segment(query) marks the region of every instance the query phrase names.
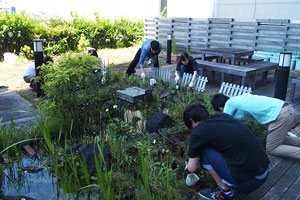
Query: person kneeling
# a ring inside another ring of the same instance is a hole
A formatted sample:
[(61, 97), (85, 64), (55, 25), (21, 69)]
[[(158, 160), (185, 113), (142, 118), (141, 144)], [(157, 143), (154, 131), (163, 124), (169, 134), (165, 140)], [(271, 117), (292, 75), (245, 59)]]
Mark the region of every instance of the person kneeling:
[(194, 58), (187, 53), (182, 53), (180, 57), (180, 61), (177, 64), (175, 74), (175, 83), (177, 84), (179, 80), (183, 78), (183, 74), (186, 73), (193, 74), (192, 80), (191, 81), (189, 85), (189, 87), (193, 87), (195, 81), (197, 77), (202, 75), (202, 73), (197, 63)]
[(195, 103), (185, 109), (183, 119), (186, 126), (192, 131), (189, 143), (189, 153), (188, 151), (189, 160), (187, 166), (188, 171), (192, 173), (196, 171), (201, 160), (202, 167), (208, 171), (218, 185), (218, 189), (207, 192), (207, 190), (200, 191), (199, 196), (210, 199), (234, 199), (234, 189), (247, 194), (257, 189), (266, 181), (268, 174), (268, 170), (269, 160), (261, 144), (256, 138), (254, 134), (248, 128), (228, 114), (222, 113), (209, 115), (205, 107), (199, 103)]

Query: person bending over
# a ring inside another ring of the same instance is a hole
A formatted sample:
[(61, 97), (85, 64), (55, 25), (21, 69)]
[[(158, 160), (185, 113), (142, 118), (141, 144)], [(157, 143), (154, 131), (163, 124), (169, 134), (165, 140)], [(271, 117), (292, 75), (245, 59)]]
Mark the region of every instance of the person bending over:
[(289, 137), (287, 133), (296, 120), (296, 116), (294, 108), (289, 104), (279, 99), (264, 96), (248, 94), (242, 94), (244, 95), (229, 98), (223, 94), (215, 94), (211, 102), (213, 107), (216, 111), (220, 111), (228, 114), (239, 120), (255, 120), (262, 124), (268, 124), (268, 133), (266, 143), (266, 149), (268, 153), (272, 155), (300, 159), (300, 137)]
[(181, 79), (182, 79), (184, 73), (188, 73), (193, 74), (192, 80), (189, 85), (189, 87), (193, 87), (195, 81), (197, 77), (197, 76), (201, 76), (201, 74), (202, 74), (197, 62), (196, 62), (194, 58), (187, 53), (182, 53), (180, 57), (180, 61), (177, 64), (175, 74), (175, 83), (176, 83)]
[(97, 50), (95, 48), (89, 47), (87, 51), (88, 53), (88, 54), (92, 55), (96, 57), (100, 60), (101, 64), (100, 67), (103, 72), (105, 70), (105, 66), (101, 57), (99, 56), (98, 55)]
[[(36, 87), (32, 80), (32, 78), (36, 77), (35, 62), (32, 62), (27, 68), (23, 75), (23, 78), (26, 83), (30, 83), (30, 88), (35, 91), (36, 90), (35, 86)], [(49, 56), (44, 56), (43, 61), (44, 65), (45, 64), (48, 62), (53, 62), (52, 58)]]
[(199, 164), (201, 162), (202, 167), (208, 171), (215, 181), (218, 186), (215, 192), (207, 193), (207, 190), (200, 191), (199, 196), (209, 199), (234, 199), (234, 189), (246, 194), (258, 189), (266, 180), (268, 175), (268, 170), (269, 160), (261, 144), (256, 138), (254, 134), (248, 128), (228, 114), (222, 113), (209, 115), (205, 107), (199, 103), (195, 103), (186, 108), (184, 112), (183, 119), (185, 124), (192, 132), (190, 137), (188, 154), (189, 158), (187, 165), (188, 171), (192, 173), (196, 171)]
[(135, 68), (138, 62), (141, 70), (141, 77), (145, 79), (145, 75), (143, 67), (144, 67), (144, 63), (145, 61), (149, 61), (148, 65), (149, 64), (152, 64), (151, 62), (153, 61), (153, 66), (157, 68), (159, 67), (159, 65), (158, 56), (161, 51), (161, 45), (158, 41), (154, 40), (146, 40), (142, 45), (140, 49), (137, 52), (133, 60), (130, 64), (126, 72), (128, 75), (129, 76), (135, 73)]

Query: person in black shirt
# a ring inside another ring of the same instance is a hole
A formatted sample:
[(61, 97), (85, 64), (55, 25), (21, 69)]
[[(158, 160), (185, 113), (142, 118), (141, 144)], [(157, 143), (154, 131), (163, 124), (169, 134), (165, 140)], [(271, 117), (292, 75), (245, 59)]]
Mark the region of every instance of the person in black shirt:
[(215, 180), (219, 188), (217, 191), (207, 194), (200, 191), (199, 195), (206, 198), (219, 199), (234, 199), (234, 189), (244, 193), (249, 193), (257, 189), (266, 181), (268, 174), (268, 170), (269, 160), (261, 144), (250, 130), (240, 122), (236, 120), (231, 116), (224, 113), (209, 115), (205, 107), (199, 103), (195, 103), (185, 109), (183, 118), (185, 124), (192, 132), (190, 137), (189, 152), (188, 151), (189, 160), (187, 166), (188, 172), (195, 172), (201, 160), (202, 167), (206, 169)]
[(180, 57), (180, 61), (177, 64), (175, 74), (175, 80), (176, 84), (178, 82), (180, 78), (182, 78), (184, 73), (188, 73), (193, 74), (192, 80), (189, 85), (189, 87), (193, 87), (195, 81), (197, 76), (199, 76), (202, 74), (197, 62), (196, 62), (194, 58), (187, 53), (183, 53)]

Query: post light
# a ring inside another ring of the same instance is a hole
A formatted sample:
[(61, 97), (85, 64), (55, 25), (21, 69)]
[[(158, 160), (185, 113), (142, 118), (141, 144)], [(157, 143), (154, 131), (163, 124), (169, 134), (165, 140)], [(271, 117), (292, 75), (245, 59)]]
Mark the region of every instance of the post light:
[(286, 97), (288, 82), (290, 67), (291, 63), (292, 53), (285, 52), (281, 52), (279, 57), (279, 61), (278, 66), (276, 77), (275, 90), (274, 97), (282, 100), (285, 101)]
[(44, 42), (40, 39), (35, 39), (33, 40), (34, 48), (34, 52), (43, 52), (42, 42)]
[[(40, 39), (35, 39), (33, 40), (34, 52), (34, 56), (35, 66), (36, 78), (37, 76), (38, 78), (40, 69), (38, 67), (42, 65), (43, 63), (43, 51), (42, 42), (44, 42)], [(37, 84), (37, 97), (41, 97), (43, 94), (42, 90), (40, 88), (40, 81), (39, 81), (35, 84)]]
[(172, 37), (171, 33), (168, 34), (167, 43), (167, 54), (166, 63), (171, 64), (171, 56), (172, 42)]

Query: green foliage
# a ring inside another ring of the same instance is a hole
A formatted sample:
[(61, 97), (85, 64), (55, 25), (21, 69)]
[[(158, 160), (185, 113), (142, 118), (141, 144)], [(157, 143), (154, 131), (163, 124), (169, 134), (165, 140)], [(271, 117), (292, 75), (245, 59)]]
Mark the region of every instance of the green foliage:
[(192, 52), (191, 51), (191, 46), (189, 44), (187, 47), (187, 52), (190, 56)]
[(78, 50), (79, 52), (83, 52), (86, 48), (86, 47), (90, 46), (90, 44), (89, 40), (87, 40), (84, 34), (81, 34), (81, 35), (78, 45), (77, 44)]
[[(2, 55), (5, 51), (19, 53), (22, 49), (25, 56), (30, 56), (29, 52), (25, 52), (22, 48), (26, 45), (32, 48), (32, 40), (38, 38), (45, 39), (44, 50), (47, 55), (55, 55), (72, 51), (74, 52), (81, 51), (84, 46), (90, 45), (96, 49), (107, 48), (114, 48), (129, 47), (143, 39), (143, 28), (144, 26), (142, 21), (131, 21), (124, 18), (114, 21), (100, 18), (99, 14), (95, 14), (95, 20), (88, 20), (84, 18), (79, 18), (76, 13), (73, 16), (73, 21), (67, 21), (60, 18), (51, 18), (47, 20), (34, 20), (24, 13), (18, 14), (10, 14), (6, 13), (0, 15), (0, 55)], [(90, 44), (86, 44), (88, 40)]]
[(80, 54), (68, 53), (61, 56), (61, 58), (56, 62), (41, 66), (41, 74), (43, 77), (44, 83), (42, 87), (48, 98), (44, 103), (48, 113), (53, 116), (57, 115), (57, 114), (67, 119), (75, 119), (74, 123), (77, 124), (81, 119), (84, 120), (87, 116), (82, 116), (85, 104), (93, 106), (93, 103), (100, 99), (102, 94), (96, 91), (97, 85), (101, 83), (102, 76), (99, 74), (93, 74), (92, 70), (101, 64), (100, 63), (99, 59), (88, 54)]
[(163, 18), (167, 17), (167, 7), (163, 7), (165, 8), (160, 12), (160, 17), (164, 17)]
[(31, 49), (32, 48), (26, 45), (25, 45), (21, 48), (20, 55), (22, 55), (28, 59), (32, 59), (33, 57), (33, 50)]
[(172, 53), (175, 54), (177, 53), (177, 48), (176, 39), (174, 35), (172, 33)]
[(20, 53), (21, 48), (25, 45), (30, 46), (32, 46), (32, 39), (34, 39), (35, 33), (35, 25), (37, 22), (28, 16), (23, 13), (19, 14), (10, 14), (6, 13), (2, 15), (0, 15), (0, 55), (2, 56), (4, 52), (11, 52)]

